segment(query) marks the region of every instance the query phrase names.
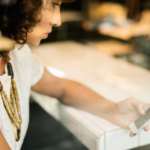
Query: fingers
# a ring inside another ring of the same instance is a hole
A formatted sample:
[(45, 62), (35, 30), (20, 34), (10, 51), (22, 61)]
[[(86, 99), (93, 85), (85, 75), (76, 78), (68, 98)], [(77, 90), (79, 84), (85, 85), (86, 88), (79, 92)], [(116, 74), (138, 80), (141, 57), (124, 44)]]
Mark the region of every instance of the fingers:
[(144, 129), (146, 132), (149, 131), (149, 125), (148, 125), (144, 127)]
[(141, 115), (145, 115), (145, 111), (150, 107), (150, 104), (147, 104), (140, 101), (136, 99), (131, 97), (130, 99), (129, 97), (129, 100), (134, 108), (137, 109), (138, 113)]
[[(147, 131), (145, 132), (149, 131), (149, 125), (148, 125), (144, 127), (144, 131)], [(129, 135), (131, 136), (129, 137), (134, 137), (135, 136), (131, 131)]]
[(131, 137), (135, 136), (134, 135), (131, 131), (129, 135), (131, 136), (129, 137)]
[(131, 97), (130, 99), (129, 97), (129, 101), (133, 107), (137, 110), (140, 115), (144, 115), (145, 113), (145, 106), (144, 108), (145, 104), (140, 101), (139, 101), (136, 99)]
[(137, 106), (137, 108), (138, 112), (142, 115), (145, 115), (144, 104), (140, 102), (139, 102)]

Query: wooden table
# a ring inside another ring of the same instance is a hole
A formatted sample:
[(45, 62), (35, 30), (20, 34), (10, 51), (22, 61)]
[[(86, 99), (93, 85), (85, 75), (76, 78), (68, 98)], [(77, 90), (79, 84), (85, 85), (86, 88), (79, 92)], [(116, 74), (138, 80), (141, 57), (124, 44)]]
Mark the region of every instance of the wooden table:
[[(38, 55), (46, 66), (49, 66), (49, 68), (52, 73), (62, 77), (66, 75), (66, 78), (72, 79), (80, 82), (88, 86), (98, 93), (109, 99), (113, 101), (118, 102), (132, 96), (144, 102), (150, 103), (150, 72), (142, 68), (133, 65), (124, 61), (116, 59), (112, 57), (97, 52), (91, 47), (74, 42), (62, 42), (56, 43), (42, 45), (32, 50), (33, 53)], [(59, 103), (56, 99), (45, 96), (32, 92), (32, 95), (36, 102), (40, 104), (46, 111), (52, 115), (58, 120), (82, 142), (86, 146), (91, 150), (125, 150), (140, 146), (145, 145), (150, 143), (150, 132), (147, 133), (143, 131), (138, 135), (134, 137), (129, 137), (129, 131), (121, 128), (104, 119), (86, 112), (70, 107), (65, 106)], [(64, 72), (60, 72), (50, 67), (53, 67), (63, 71)]]
[(101, 25), (98, 27), (98, 31), (99, 33), (104, 35), (109, 36), (123, 40), (128, 41), (130, 38), (140, 36), (145, 36), (150, 34), (150, 26), (149, 24), (135, 23), (135, 24), (127, 26), (109, 26)]

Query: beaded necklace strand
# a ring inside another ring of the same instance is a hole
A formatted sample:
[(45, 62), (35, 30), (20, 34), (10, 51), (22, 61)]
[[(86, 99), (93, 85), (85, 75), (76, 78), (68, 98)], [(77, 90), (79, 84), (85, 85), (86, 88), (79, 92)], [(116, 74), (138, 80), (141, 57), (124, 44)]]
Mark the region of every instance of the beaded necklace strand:
[(15, 138), (16, 141), (19, 141), (21, 136), (21, 129), (22, 119), (20, 106), (19, 101), (19, 99), (17, 87), (14, 79), (14, 75), (12, 65), (10, 62), (9, 53), (9, 51), (3, 51), (2, 53), (1, 51), (1, 56), (2, 56), (4, 60), (7, 65), (8, 75), (12, 76), (11, 77), (11, 81), (10, 96), (10, 100), (9, 100), (7, 95), (5, 91), (3, 90), (3, 86), (0, 80), (0, 92), (4, 105), (5, 108), (10, 119), (13, 126)]

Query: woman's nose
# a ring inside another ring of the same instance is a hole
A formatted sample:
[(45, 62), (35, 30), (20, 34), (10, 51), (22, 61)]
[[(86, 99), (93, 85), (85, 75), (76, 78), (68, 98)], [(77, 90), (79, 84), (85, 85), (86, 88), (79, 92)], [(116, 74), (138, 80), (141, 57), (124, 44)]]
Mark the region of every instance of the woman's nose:
[(60, 10), (61, 9), (57, 10), (53, 16), (53, 17), (51, 21), (51, 25), (57, 27), (61, 25), (61, 19)]

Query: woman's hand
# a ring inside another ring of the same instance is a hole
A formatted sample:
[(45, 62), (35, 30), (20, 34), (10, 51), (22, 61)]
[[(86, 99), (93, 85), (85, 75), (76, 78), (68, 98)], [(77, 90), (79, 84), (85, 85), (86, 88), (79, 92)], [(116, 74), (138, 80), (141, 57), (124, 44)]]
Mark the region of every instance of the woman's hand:
[[(117, 104), (114, 111), (114, 116), (112, 121), (113, 123), (118, 125), (124, 128), (129, 128), (130, 123), (132, 122), (141, 115), (144, 115), (146, 110), (150, 107), (150, 104), (146, 104), (141, 102), (134, 98), (129, 98), (127, 99), (122, 101)], [(146, 131), (150, 130), (149, 129), (149, 126), (145, 126), (144, 129)], [(130, 133), (131, 138), (133, 135), (134, 137), (133, 133)]]

